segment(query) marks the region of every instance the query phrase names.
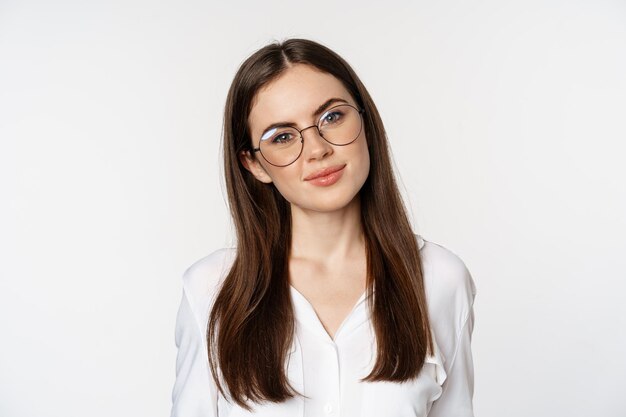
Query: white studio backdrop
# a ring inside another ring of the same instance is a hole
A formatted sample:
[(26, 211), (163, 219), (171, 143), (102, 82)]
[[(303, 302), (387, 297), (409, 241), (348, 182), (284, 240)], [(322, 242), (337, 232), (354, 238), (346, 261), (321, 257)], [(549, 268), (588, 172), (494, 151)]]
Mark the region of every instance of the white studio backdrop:
[(174, 320), (181, 294), (181, 275), (191, 263), (234, 240), (226, 203), (220, 151), (222, 112), (227, 89), (240, 62), (269, 41), (302, 36), (327, 44), (348, 60), (368, 87), (385, 121), (400, 183), (417, 232), (459, 254), (471, 271), (478, 289), (473, 347), (476, 373), (475, 412), (480, 417), (626, 417), (626, 302), (626, 220), (626, 167), (626, 1), (462, 1), (362, 3), (317, 1), (304, 5), (283, 1), (217, 3), (182, 1), (0, 1), (0, 415), (9, 417), (168, 416), (174, 375)]

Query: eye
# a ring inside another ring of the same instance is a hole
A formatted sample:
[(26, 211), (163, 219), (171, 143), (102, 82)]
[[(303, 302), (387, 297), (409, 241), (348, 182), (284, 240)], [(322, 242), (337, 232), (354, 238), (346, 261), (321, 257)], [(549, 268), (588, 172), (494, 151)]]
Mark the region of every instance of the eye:
[(292, 140), (292, 135), (288, 132), (283, 132), (285, 133), (280, 133), (273, 137), (271, 141), (273, 143), (279, 143), (277, 144), (288, 142)]
[(324, 121), (329, 123), (333, 123), (343, 116), (343, 114), (339, 111), (329, 112), (324, 118)]
[(286, 144), (292, 141), (297, 136), (297, 132), (292, 129), (288, 128), (283, 128), (278, 127), (268, 130), (261, 138), (261, 144), (266, 144), (263, 146), (272, 145), (281, 145)]
[(321, 119), (321, 125), (332, 125), (340, 122), (344, 115), (343, 111), (339, 110), (333, 110), (324, 114)]

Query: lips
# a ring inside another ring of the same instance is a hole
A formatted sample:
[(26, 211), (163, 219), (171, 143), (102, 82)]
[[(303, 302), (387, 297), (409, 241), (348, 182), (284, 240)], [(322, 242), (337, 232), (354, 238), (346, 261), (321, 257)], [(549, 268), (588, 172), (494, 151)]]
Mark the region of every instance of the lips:
[(306, 177), (304, 180), (307, 181), (317, 178), (325, 176), (342, 169), (345, 167), (345, 164), (341, 165), (338, 165), (326, 168), (318, 171)]

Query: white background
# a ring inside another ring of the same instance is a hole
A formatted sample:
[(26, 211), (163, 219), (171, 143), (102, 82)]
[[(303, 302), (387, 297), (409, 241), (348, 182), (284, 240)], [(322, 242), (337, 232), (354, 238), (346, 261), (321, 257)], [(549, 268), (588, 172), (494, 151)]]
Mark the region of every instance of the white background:
[(476, 373), (475, 412), (481, 417), (626, 416), (626, 255), (626, 167), (626, 3), (605, 1), (477, 1), (387, 2), (370, 5), (355, 1), (294, 3), (280, 0), (244, 3), (136, 0), (96, 1), (0, 1), (0, 415), (9, 417), (168, 416), (174, 375), (174, 320), (181, 294), (181, 275), (192, 262), (233, 241), (223, 182), (220, 141), (224, 97), (236, 69), (248, 55), (270, 41), (301, 36), (325, 43), (349, 61), (372, 94), (386, 125), (398, 175), (417, 233), (458, 253), (471, 271), (478, 289), (473, 347)]

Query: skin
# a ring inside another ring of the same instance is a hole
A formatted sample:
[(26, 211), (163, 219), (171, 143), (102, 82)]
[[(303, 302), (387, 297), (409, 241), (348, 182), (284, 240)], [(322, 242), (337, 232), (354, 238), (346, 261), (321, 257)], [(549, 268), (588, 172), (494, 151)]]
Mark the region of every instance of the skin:
[[(360, 203), (359, 192), (369, 173), (370, 159), (364, 129), (354, 143), (344, 146), (335, 146), (325, 141), (314, 127), (303, 131), (304, 147), (301, 155), (294, 163), (285, 167), (277, 167), (267, 163), (259, 153), (255, 159), (246, 151), (239, 155), (242, 164), (262, 183), (272, 182), (291, 206), (292, 218), (292, 243), (290, 263), (290, 283), (311, 303), (331, 339), (365, 290), (366, 262), (363, 232), (360, 219)], [(263, 130), (273, 122), (292, 121), (301, 129), (318, 122), (310, 116), (317, 107), (331, 97), (339, 97), (358, 107), (354, 99), (340, 81), (331, 75), (304, 64), (294, 64), (278, 78), (259, 91), (255, 97), (248, 121), (254, 147), (258, 147)], [(303, 178), (325, 167), (346, 164), (342, 178), (332, 186), (315, 186)]]

